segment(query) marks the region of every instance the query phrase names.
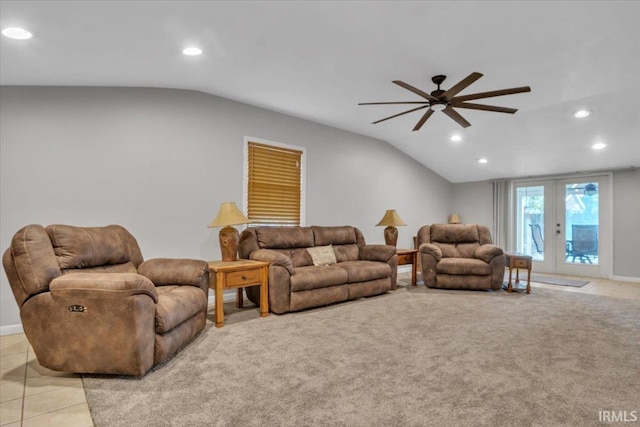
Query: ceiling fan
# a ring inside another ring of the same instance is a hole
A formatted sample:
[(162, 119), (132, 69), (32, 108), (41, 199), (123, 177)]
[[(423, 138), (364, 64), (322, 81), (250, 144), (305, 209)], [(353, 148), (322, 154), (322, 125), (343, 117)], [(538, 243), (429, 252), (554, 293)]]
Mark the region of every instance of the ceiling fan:
[(532, 91), (528, 86), (484, 92), (460, 96), (455, 96), (484, 75), (475, 71), (446, 91), (440, 88), (447, 76), (437, 75), (431, 78), (438, 88), (430, 93), (421, 90), (400, 80), (396, 80), (392, 82), (424, 98), (425, 101), (358, 103), (358, 105), (416, 104), (421, 106), (372, 122), (376, 124), (409, 113), (428, 108), (412, 130), (418, 131), (435, 111), (442, 111), (464, 128), (472, 125), (453, 108), (462, 108), (514, 114), (518, 109), (465, 102), (473, 100)]

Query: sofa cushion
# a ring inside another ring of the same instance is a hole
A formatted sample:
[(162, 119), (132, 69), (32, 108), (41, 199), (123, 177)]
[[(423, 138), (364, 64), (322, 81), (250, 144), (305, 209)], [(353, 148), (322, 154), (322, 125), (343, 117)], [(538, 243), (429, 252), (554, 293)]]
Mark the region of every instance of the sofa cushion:
[(353, 261), (358, 260), (360, 251), (358, 245), (354, 244), (347, 244), (343, 245), (333, 245), (333, 249), (338, 263), (348, 261)]
[(335, 254), (331, 245), (325, 246), (319, 246), (311, 247), (306, 249), (310, 255), (312, 259), (314, 266), (319, 266), (335, 264), (337, 262)]
[(290, 277), (291, 291), (298, 291), (315, 289), (330, 286), (341, 285), (347, 283), (348, 279), (348, 275), (346, 270), (339, 267), (336, 265), (327, 266), (315, 266), (301, 267), (294, 269), (294, 274)]
[(438, 274), (461, 275), (478, 275), (482, 276), (491, 274), (491, 266), (489, 264), (477, 259), (467, 258), (443, 258), (436, 266), (436, 271)]
[(171, 285), (155, 287), (158, 293), (158, 302), (156, 308), (155, 330), (159, 335), (167, 332), (191, 317), (207, 308), (208, 297), (200, 288), (192, 286), (176, 286)]
[(255, 229), (257, 239), (259, 248), (278, 249), (304, 248), (314, 246), (314, 238), (313, 231), (307, 227), (260, 227)]
[(478, 242), (479, 238), (478, 227), (474, 224), (431, 224), (430, 234), (431, 242), (450, 243), (456, 244)]
[(46, 229), (49, 236), (59, 265), (61, 269), (93, 267), (97, 266), (126, 263), (131, 260), (131, 253), (129, 244), (128, 233), (124, 228), (114, 225), (103, 227), (79, 227), (64, 225), (50, 225)]
[(355, 228), (350, 226), (344, 226), (326, 227), (314, 226), (312, 227), (314, 238), (314, 246), (323, 246), (331, 244), (334, 245), (357, 244), (357, 238)]
[(437, 246), (441, 249), (443, 258), (473, 258), (476, 250), (479, 246), (478, 242), (470, 243), (463, 243), (459, 244), (447, 243), (434, 242), (433, 244)]
[(344, 269), (348, 275), (348, 282), (351, 283), (361, 282), (391, 277), (391, 268), (388, 263), (361, 260), (359, 261), (348, 261), (337, 264), (337, 267)]
[(313, 261), (308, 251), (304, 248), (297, 248), (289, 250), (289, 255), (294, 268), (306, 266), (313, 266)]

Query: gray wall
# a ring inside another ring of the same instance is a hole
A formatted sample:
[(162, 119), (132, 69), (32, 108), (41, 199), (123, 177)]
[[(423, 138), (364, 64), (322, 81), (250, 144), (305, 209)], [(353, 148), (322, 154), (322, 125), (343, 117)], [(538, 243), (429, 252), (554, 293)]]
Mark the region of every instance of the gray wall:
[(613, 203), (614, 259), (613, 266), (615, 276), (640, 278), (640, 253), (637, 248), (640, 243), (640, 228), (638, 219), (640, 215), (640, 168), (633, 171), (615, 172), (613, 176)]
[[(640, 257), (636, 248), (640, 239), (640, 228), (638, 224), (638, 212), (640, 212), (640, 169), (634, 170), (613, 172), (613, 276), (639, 279), (640, 275)], [(460, 213), (463, 221), (467, 223), (484, 223), (492, 228), (493, 216), (493, 195), (491, 182), (453, 183), (452, 210)]]
[[(215, 216), (221, 202), (234, 201), (242, 207), (243, 138), (249, 136), (305, 147), (307, 151), (307, 225), (355, 225), (361, 229), (369, 243), (383, 243), (383, 229), (374, 227), (387, 209), (395, 209), (409, 226), (400, 228), (398, 247), (412, 247), (412, 237), (421, 225), (445, 220), (449, 210), (452, 184), (384, 142), (199, 92), (165, 89), (122, 88), (0, 87), (0, 250), (7, 248), (14, 233), (24, 225), (61, 223), (85, 226), (120, 224), (128, 228), (138, 240), (145, 257), (185, 257), (212, 260), (220, 257), (217, 235), (219, 230), (205, 227)], [(3, 271), (0, 277), (0, 333), (19, 323), (18, 309)]]
[(453, 184), (453, 189), (451, 210), (459, 214), (463, 223), (474, 224), (482, 224), (489, 227), (493, 236), (495, 236), (493, 228), (493, 187), (491, 182), (473, 182), (469, 183)]

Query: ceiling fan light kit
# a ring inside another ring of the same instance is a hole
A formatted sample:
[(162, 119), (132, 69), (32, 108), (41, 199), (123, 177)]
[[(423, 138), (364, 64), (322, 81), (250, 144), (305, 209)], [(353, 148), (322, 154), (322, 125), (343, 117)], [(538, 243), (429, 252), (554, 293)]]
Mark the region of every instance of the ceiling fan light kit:
[(446, 75), (437, 75), (432, 77), (433, 83), (437, 85), (437, 89), (429, 93), (399, 80), (394, 80), (393, 83), (422, 97), (426, 101), (402, 101), (361, 103), (357, 105), (380, 105), (403, 104), (417, 104), (421, 106), (372, 122), (375, 124), (406, 114), (423, 109), (427, 109), (412, 131), (418, 131), (435, 111), (441, 111), (464, 128), (472, 125), (458, 113), (454, 108), (470, 109), (514, 114), (518, 109), (465, 102), (472, 100), (501, 96), (532, 91), (529, 86), (519, 87), (472, 94), (460, 96), (455, 96), (483, 76), (479, 72), (474, 72), (447, 90), (439, 88), (446, 78)]

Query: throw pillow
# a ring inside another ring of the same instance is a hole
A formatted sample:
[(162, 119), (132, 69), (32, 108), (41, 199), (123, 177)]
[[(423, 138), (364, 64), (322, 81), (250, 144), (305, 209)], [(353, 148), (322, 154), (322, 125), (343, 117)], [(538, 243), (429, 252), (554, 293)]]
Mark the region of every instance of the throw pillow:
[(314, 266), (318, 266), (334, 264), (337, 262), (334, 251), (331, 245), (326, 246), (310, 247), (306, 249), (312, 258), (313, 264)]

